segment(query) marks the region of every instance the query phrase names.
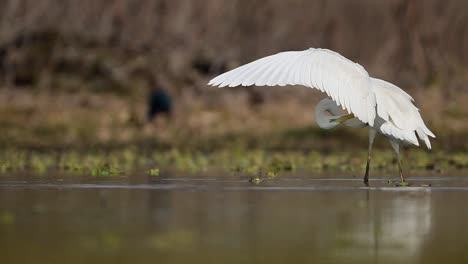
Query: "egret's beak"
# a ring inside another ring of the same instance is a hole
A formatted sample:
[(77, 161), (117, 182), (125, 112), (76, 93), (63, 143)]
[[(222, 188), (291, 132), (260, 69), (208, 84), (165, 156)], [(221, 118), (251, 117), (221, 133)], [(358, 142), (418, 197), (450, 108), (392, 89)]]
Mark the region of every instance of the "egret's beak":
[(355, 118), (354, 114), (347, 114), (349, 115), (345, 115), (341, 117), (335, 119), (331, 119), (330, 122), (336, 122), (341, 124), (342, 123), (353, 118)]

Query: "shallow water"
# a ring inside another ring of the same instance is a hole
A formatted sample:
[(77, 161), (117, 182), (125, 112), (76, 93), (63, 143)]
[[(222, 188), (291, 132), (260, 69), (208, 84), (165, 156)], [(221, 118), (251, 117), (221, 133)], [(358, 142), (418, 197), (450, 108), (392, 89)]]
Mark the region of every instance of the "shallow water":
[(118, 178), (74, 177), (0, 177), (0, 263), (146, 263), (150, 262), (159, 263), (468, 263), (468, 227), (468, 177), (415, 177), (410, 179), (413, 187), (394, 187), (384, 178), (372, 180), (370, 189), (362, 186), (361, 179), (296, 177), (290, 176), (266, 181), (256, 185), (241, 177), (180, 178), (122, 177)]

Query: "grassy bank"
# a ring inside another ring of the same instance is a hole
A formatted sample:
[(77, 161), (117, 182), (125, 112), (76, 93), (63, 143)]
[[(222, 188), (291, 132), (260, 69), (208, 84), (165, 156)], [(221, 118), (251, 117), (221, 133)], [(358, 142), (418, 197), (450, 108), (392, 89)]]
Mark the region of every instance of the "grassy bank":
[[(67, 150), (45, 151), (32, 150), (4, 149), (0, 152), (0, 174), (4, 176), (22, 174), (45, 175), (57, 173), (62, 176), (99, 176), (104, 177), (121, 176), (146, 175), (154, 177), (172, 175), (211, 175), (228, 177), (233, 175), (251, 177), (269, 178), (292, 173), (309, 176), (337, 173), (346, 176), (361, 177), (365, 167), (366, 152), (361, 150), (351, 151), (339, 151), (331, 153), (291, 151), (282, 151), (236, 148), (224, 149), (208, 152), (173, 149), (164, 151), (150, 150), (143, 151), (135, 147), (129, 147), (115, 150), (89, 149), (85, 151)], [(462, 174), (468, 170), (468, 155), (463, 152), (448, 154), (440, 151), (428, 152), (418, 150), (405, 151), (403, 163), (407, 175), (427, 174), (448, 175)], [(372, 170), (374, 175), (397, 175), (396, 159), (390, 151), (377, 150), (374, 154), (372, 162)]]
[[(86, 91), (78, 93), (50, 93), (5, 89), (0, 95), (0, 123), (2, 131), (0, 138), (0, 174), (23, 173), (44, 174), (56, 172), (66, 175), (118, 176), (125, 175), (211, 174), (271, 177), (291, 172), (309, 175), (335, 173), (360, 177), (364, 169), (367, 145), (367, 129), (351, 129), (343, 127), (328, 131), (320, 129), (314, 124), (313, 106), (318, 99), (312, 97), (304, 102), (301, 97), (285, 96), (279, 100), (271, 99), (259, 105), (250, 105), (246, 91), (226, 90), (214, 90), (212, 95), (219, 100), (212, 104), (205, 96), (195, 97), (178, 96), (174, 115), (170, 119), (162, 118), (151, 123), (145, 122), (146, 104), (145, 94), (136, 92), (130, 96), (122, 96), (112, 93), (97, 93)], [(433, 142), (433, 151), (428, 151), (422, 148), (409, 147), (404, 150), (404, 166), (407, 174), (432, 173), (447, 175), (465, 171), (468, 165), (465, 116), (462, 111), (451, 112), (450, 108), (425, 107), (422, 114), (428, 117), (428, 124), (438, 137)], [(378, 137), (372, 165), (374, 173), (396, 174), (396, 161), (388, 143), (384, 138)], [(272, 91), (281, 95), (284, 90)]]
[[(94, 147), (109, 149), (133, 146), (154, 149), (181, 149), (191, 151), (209, 151), (240, 146), (247, 148), (254, 148), (279, 150), (333, 152), (337, 150), (366, 149), (367, 141), (367, 129), (351, 129), (342, 127), (328, 131), (319, 129), (315, 124), (313, 107), (319, 99), (310, 89), (298, 88), (271, 88), (272, 96), (260, 104), (251, 105), (247, 90), (211, 88), (210, 93), (199, 96), (187, 95), (174, 96), (174, 115), (170, 118), (161, 118), (150, 123), (145, 121), (146, 111), (146, 93), (138, 93), (128, 96), (122, 96), (112, 93), (95, 93), (88, 91), (76, 93), (53, 93), (14, 89), (4, 89), (0, 94), (0, 146), (27, 149), (86, 149)], [(435, 92), (431, 92), (432, 97), (428, 98), (421, 107), (421, 112), (428, 126), (438, 137), (433, 140), (433, 150), (450, 153), (467, 151), (468, 115), (462, 102), (465, 98), (462, 94), (452, 102), (443, 104)], [(386, 140), (377, 139), (377, 148), (389, 148)], [(300, 94), (290, 95), (288, 91), (296, 91)]]

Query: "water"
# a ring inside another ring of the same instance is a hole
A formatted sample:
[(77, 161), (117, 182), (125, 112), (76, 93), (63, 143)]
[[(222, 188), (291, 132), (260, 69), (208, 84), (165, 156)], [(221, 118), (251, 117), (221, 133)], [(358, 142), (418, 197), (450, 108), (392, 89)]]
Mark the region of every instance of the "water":
[(411, 178), (413, 186), (396, 188), (386, 183), (386, 179), (373, 180), (371, 188), (363, 188), (360, 179), (338, 178), (279, 178), (255, 185), (242, 178), (225, 177), (215, 178), (160, 178), (130, 177), (114, 178), (2, 177), (0, 181), (0, 263), (239, 263), (468, 263), (468, 178)]

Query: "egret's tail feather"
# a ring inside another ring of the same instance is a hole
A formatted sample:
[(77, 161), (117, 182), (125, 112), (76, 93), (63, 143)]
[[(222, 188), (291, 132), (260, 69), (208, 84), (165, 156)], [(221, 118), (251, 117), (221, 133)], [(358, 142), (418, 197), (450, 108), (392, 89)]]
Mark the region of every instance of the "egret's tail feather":
[[(424, 141), (428, 149), (431, 149), (431, 144), (428, 136), (422, 129), (418, 128), (416, 131), (417, 134), (420, 139)], [(435, 137), (432, 133), (431, 133), (433, 135), (429, 135)]]

